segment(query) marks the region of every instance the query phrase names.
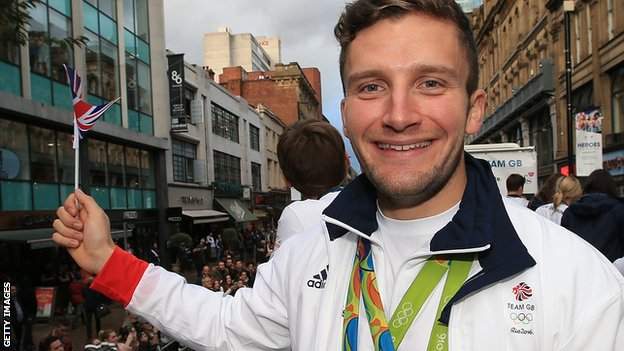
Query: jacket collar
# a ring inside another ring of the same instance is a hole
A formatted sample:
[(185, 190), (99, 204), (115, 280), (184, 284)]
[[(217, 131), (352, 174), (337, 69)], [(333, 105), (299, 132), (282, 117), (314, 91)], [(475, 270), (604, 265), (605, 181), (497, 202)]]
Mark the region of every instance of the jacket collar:
[[(433, 236), (430, 246), (432, 253), (440, 251), (470, 250), (490, 246), (485, 250), (480, 252), (477, 257), (482, 268), (480, 272), (468, 280), (446, 306), (440, 319), (444, 323), (448, 323), (451, 308), (454, 303), (470, 294), (506, 278), (521, 272), (536, 264), (517, 234), (508, 216), (489, 164), (485, 161), (476, 159), (466, 153), (465, 157), (467, 174), (467, 184), (458, 211), (450, 222)], [(349, 184), (323, 212), (330, 240), (334, 240), (354, 230), (369, 237), (379, 228), (376, 220), (377, 202), (377, 195), (374, 187), (363, 173)]]

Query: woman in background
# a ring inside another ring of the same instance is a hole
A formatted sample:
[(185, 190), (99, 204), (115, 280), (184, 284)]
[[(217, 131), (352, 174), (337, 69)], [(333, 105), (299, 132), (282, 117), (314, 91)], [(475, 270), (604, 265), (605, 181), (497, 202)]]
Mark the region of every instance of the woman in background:
[(553, 222), (560, 225), (564, 211), (574, 202), (580, 198), (583, 194), (581, 185), (578, 179), (573, 176), (567, 176), (559, 179), (556, 184), (556, 188), (551, 203), (543, 205), (537, 208), (536, 213), (537, 213), (547, 218)]

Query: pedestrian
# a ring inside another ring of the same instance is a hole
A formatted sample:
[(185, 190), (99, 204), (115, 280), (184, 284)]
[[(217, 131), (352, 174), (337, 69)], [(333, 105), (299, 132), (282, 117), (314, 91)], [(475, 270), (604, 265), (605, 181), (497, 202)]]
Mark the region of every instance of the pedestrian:
[[(624, 279), (600, 253), (569, 232), (538, 215), (502, 199), (489, 164), (464, 153), (464, 138), (479, 131), (486, 106), (486, 93), (479, 88), (478, 60), (471, 24), (454, 0), (357, 0), (347, 5), (334, 31), (341, 47), (340, 69), (345, 95), (341, 107), (344, 128), (363, 170), (321, 213), (322, 226), (283, 244), (266, 264), (259, 266), (253, 289), (240, 288), (233, 297), (200, 289), (175, 274), (142, 261), (111, 244), (106, 215), (93, 199), (79, 190), (67, 197), (54, 224), (54, 241), (67, 247), (78, 264), (99, 275), (93, 285), (192, 349), (208, 350), (497, 350), (624, 350)], [(120, 271), (124, 271), (124, 279), (116, 278)]]
[(316, 120), (300, 120), (289, 127), (280, 135), (277, 147), (277, 151), (280, 167), (288, 184), (301, 193), (303, 200), (294, 202), (285, 207), (278, 221), (276, 242), (275, 246), (279, 247), (285, 240), (297, 234), (321, 225), (320, 214), (325, 207), (336, 197), (338, 188), (345, 178), (348, 166), (348, 162), (342, 137), (338, 131), (330, 124), (324, 121)]
[(564, 176), (560, 173), (556, 173), (549, 176), (544, 183), (535, 196), (529, 202), (527, 207), (534, 211), (539, 207), (548, 203), (552, 202), (556, 187), (557, 181)]
[(592, 172), (587, 179), (584, 189), (584, 195), (564, 212), (561, 225), (580, 236), (599, 250), (612, 262), (624, 256), (624, 204), (617, 197), (615, 182), (607, 171), (600, 169)]
[(64, 349), (63, 344), (59, 338), (55, 336), (49, 335), (42, 340), (39, 345), (39, 351), (64, 351)]
[(583, 193), (580, 181), (575, 177), (570, 175), (570, 176), (563, 177), (558, 180), (556, 186), (556, 190), (552, 202), (538, 207), (535, 212), (540, 215), (559, 225), (561, 224), (562, 217), (567, 208), (581, 197)]
[(516, 204), (523, 207), (527, 207), (529, 201), (523, 196), (524, 190), (524, 186), (526, 181), (525, 177), (519, 174), (510, 174), (506, 180), (507, 198), (511, 200)]

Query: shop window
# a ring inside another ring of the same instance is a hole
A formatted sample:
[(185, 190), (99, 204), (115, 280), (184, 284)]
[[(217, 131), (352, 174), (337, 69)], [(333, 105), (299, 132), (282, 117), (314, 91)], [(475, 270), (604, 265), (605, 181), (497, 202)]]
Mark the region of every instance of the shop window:
[(30, 180), (30, 162), (28, 146), (27, 128), (25, 124), (2, 119), (0, 119), (0, 154), (2, 161), (0, 165), (0, 179), (15, 180)]
[(128, 189), (127, 192), (128, 204), (128, 208), (133, 209), (143, 208), (142, 207), (142, 194), (141, 190), (135, 189)]
[(31, 182), (7, 181), (0, 181), (1, 207), (2, 211), (25, 211), (32, 210), (31, 199), (32, 199), (31, 186)]
[(59, 188), (58, 184), (49, 184), (33, 183), (33, 190), (34, 210), (56, 210), (60, 206), (61, 202), (59, 196)]
[(93, 186), (109, 186), (108, 177), (107, 160), (106, 143), (95, 139), (88, 139), (88, 149), (89, 171), (89, 184)]
[(141, 184), (143, 188), (152, 189), (156, 188), (155, 181), (155, 171), (154, 164), (152, 159), (152, 155), (149, 151), (141, 150)]
[(140, 181), (140, 153), (138, 149), (129, 147), (126, 147), (126, 167), (127, 187), (132, 188), (137, 188), (141, 187)]
[(110, 192), (108, 188), (106, 187), (91, 186), (90, 189), (91, 194), (90, 194), (98, 204), (98, 205), (104, 209), (109, 209), (111, 208), (110, 203)]
[(124, 188), (120, 188), (114, 187), (110, 189), (111, 209), (126, 209), (127, 207), (126, 189)]
[(36, 182), (49, 182), (47, 183), (57, 182), (56, 176), (58, 175), (56, 163), (56, 139), (54, 131), (52, 130), (32, 126), (29, 126), (30, 138), (30, 150), (31, 160), (32, 180)]
[(109, 185), (113, 187), (125, 187), (124, 161), (124, 147), (121, 145), (110, 143), (108, 145), (108, 163)]
[(144, 190), (143, 193), (143, 204), (144, 208), (155, 208), (156, 206), (156, 191)]
[[(60, 183), (69, 184), (74, 184), (75, 160), (75, 153), (73, 147), (73, 135), (68, 133), (61, 132), (57, 132), (58, 156), (59, 163), (58, 168), (58, 179)], [(63, 200), (66, 197), (62, 197)]]

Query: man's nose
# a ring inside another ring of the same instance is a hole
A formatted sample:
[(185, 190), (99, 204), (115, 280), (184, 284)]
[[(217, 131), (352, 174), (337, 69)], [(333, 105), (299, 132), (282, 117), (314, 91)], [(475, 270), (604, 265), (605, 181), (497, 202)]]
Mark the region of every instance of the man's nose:
[(396, 132), (401, 132), (413, 126), (418, 125), (422, 122), (422, 117), (418, 110), (418, 103), (417, 96), (410, 93), (409, 89), (404, 89), (394, 88), (391, 93), (386, 112), (383, 119), (384, 125)]

